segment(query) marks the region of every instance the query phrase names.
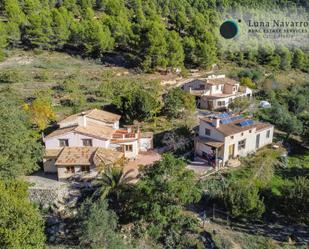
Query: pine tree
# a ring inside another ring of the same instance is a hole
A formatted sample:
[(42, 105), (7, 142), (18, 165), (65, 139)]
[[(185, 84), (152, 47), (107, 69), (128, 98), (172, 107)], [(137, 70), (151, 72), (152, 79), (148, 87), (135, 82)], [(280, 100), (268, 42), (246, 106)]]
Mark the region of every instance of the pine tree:
[(44, 49), (49, 49), (51, 46), (51, 39), (53, 36), (53, 31), (51, 26), (52, 22), (51, 14), (49, 10), (50, 9), (44, 9), (39, 12), (37, 12), (30, 14), (29, 19), (28, 17), (29, 25), (25, 27), (25, 32), (23, 35), (23, 40), (26, 44), (27, 45), (31, 47), (36, 47)]
[(62, 13), (57, 9), (53, 9), (51, 15), (52, 13), (52, 17), (53, 21), (52, 24), (53, 34), (53, 38), (52, 40), (54, 44), (54, 46), (58, 48), (62, 48), (63, 46), (67, 41), (70, 35), (69, 27), (63, 15), (67, 15), (67, 12), (65, 8), (63, 7), (61, 7), (62, 11)]
[(144, 38), (144, 43), (141, 47), (141, 52), (144, 58), (142, 63), (142, 67), (146, 70), (157, 68), (165, 69), (168, 63), (166, 56), (168, 51), (168, 47), (165, 36), (164, 34), (167, 32), (163, 24), (158, 21), (153, 21), (148, 24), (148, 29)]
[(168, 52), (167, 54), (168, 66), (175, 68), (176, 67), (183, 67), (184, 56), (184, 52), (182, 44), (179, 36), (177, 32), (173, 31), (167, 33)]
[(304, 65), (305, 60), (305, 56), (304, 52), (300, 49), (295, 49), (293, 56), (292, 64), (293, 68), (302, 69)]
[(5, 24), (4, 24), (0, 22), (0, 62), (4, 57), (4, 49), (6, 48), (7, 44), (7, 33), (5, 32), (6, 28), (5, 30)]
[(8, 42), (9, 42), (11, 46), (15, 46), (20, 42), (21, 38), (20, 25), (24, 24), (26, 19), (25, 15), (19, 5), (18, 1), (16, 0), (7, 0), (5, 3), (5, 10), (7, 18), (8, 18), (7, 27)]

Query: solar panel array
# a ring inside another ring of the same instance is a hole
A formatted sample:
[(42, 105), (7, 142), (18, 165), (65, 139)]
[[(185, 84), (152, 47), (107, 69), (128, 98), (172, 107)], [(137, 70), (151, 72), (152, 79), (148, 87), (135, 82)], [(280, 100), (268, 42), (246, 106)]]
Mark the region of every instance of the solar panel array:
[(222, 113), (216, 116), (219, 118), (221, 118), (220, 123), (223, 124), (228, 124), (232, 122), (243, 118), (241, 115), (232, 117), (231, 115), (233, 114), (223, 113)]
[(253, 125), (254, 121), (252, 120), (245, 120), (241, 122), (238, 124), (241, 126), (246, 126)]

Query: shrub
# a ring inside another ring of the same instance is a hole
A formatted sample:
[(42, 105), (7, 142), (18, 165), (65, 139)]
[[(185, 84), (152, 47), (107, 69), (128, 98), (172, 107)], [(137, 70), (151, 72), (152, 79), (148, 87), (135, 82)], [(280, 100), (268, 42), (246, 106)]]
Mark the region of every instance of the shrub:
[(21, 74), (17, 71), (13, 70), (10, 70), (2, 72), (0, 74), (0, 83), (16, 83), (20, 82), (22, 78)]

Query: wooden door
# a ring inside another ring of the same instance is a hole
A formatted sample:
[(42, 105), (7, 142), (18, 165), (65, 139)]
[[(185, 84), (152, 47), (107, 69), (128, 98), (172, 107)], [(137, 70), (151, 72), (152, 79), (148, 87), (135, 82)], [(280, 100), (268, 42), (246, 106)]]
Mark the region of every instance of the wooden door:
[(235, 144), (231, 144), (233, 145), (229, 145), (229, 159), (233, 158), (234, 156), (234, 154)]

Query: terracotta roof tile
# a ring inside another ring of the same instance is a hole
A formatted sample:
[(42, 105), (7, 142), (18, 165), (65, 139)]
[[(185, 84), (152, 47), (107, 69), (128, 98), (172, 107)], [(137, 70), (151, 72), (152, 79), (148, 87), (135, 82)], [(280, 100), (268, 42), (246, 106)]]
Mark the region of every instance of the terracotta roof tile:
[(56, 166), (85, 165), (98, 165), (101, 163), (105, 164), (105, 165), (114, 163), (115, 162), (123, 157), (123, 153), (109, 149), (94, 147), (65, 147), (62, 151), (58, 158), (56, 162)]
[(109, 123), (113, 123), (120, 120), (121, 116), (113, 113), (97, 109), (93, 109), (89, 110), (72, 115), (60, 121), (59, 124), (69, 122), (77, 121), (78, 118), (84, 114), (86, 115), (86, 117), (97, 120)]
[(114, 131), (112, 127), (106, 125), (102, 125), (92, 122), (88, 121), (86, 126), (77, 126), (77, 125), (69, 127), (57, 129), (45, 137), (45, 139), (46, 139), (63, 135), (71, 132), (75, 132), (90, 136), (91, 137), (95, 137), (101, 139), (110, 139), (112, 136)]

